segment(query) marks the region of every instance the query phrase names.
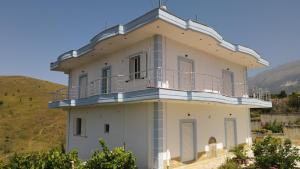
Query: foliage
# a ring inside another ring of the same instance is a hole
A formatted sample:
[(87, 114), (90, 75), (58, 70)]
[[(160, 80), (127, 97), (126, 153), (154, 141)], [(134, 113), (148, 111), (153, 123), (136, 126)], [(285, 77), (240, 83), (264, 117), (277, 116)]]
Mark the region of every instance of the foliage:
[(293, 93), (293, 94), (289, 96), (288, 105), (289, 106), (293, 108), (295, 112), (296, 111), (299, 111), (300, 109), (300, 96), (299, 94)]
[(285, 90), (281, 90), (283, 91), (279, 91), (281, 92), (276, 96), (281, 99), (282, 98), (286, 98), (287, 96), (287, 94)]
[(238, 145), (231, 150), (230, 151), (234, 153), (235, 157), (232, 159), (235, 160), (238, 164), (242, 164), (245, 163), (248, 158), (246, 154), (245, 148), (245, 144), (240, 144)]
[(53, 149), (47, 152), (38, 152), (26, 154), (16, 154), (12, 157), (10, 159), (8, 163), (8, 164), (2, 166), (2, 168), (7, 169), (36, 169), (34, 168), (41, 169), (71, 169), (72, 164), (71, 163), (72, 160), (76, 166), (79, 166), (80, 162), (78, 158), (78, 155), (76, 151), (73, 151), (69, 153), (63, 153), (63, 151), (58, 149)]
[(1, 99), (0, 102), (0, 106), (4, 104), (4, 103)]
[(218, 166), (218, 169), (241, 169), (241, 168), (237, 162), (233, 160), (229, 160), (227, 159), (226, 163), (222, 164), (219, 168)]
[(255, 143), (253, 147), (253, 151), (255, 156), (255, 167), (259, 169), (269, 169), (273, 167), (283, 169), (291, 169), (295, 167), (296, 163), (296, 162), (300, 160), (300, 158), (298, 154), (298, 149), (294, 147), (293, 148), (290, 140), (285, 140), (283, 144), (281, 140), (268, 136), (265, 138), (260, 142)]
[(103, 140), (102, 139), (98, 141), (102, 148), (102, 151), (95, 151), (90, 160), (89, 159), (84, 167), (86, 169), (136, 169), (135, 158), (131, 152), (125, 151), (125, 149), (121, 147), (118, 147), (110, 151)]
[(283, 124), (278, 122), (275, 120), (274, 121), (270, 123), (266, 123), (263, 127), (265, 129), (272, 131), (274, 133), (283, 133)]

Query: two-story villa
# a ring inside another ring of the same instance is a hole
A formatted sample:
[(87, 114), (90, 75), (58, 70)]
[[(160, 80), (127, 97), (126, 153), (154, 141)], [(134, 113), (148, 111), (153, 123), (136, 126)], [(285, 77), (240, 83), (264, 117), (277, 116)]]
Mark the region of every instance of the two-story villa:
[(240, 143), (246, 143), (251, 144), (250, 117), (250, 108), (270, 108), (272, 104), (262, 92), (253, 94), (248, 92), (247, 81), (247, 70), (267, 66), (269, 63), (253, 50), (248, 48), (225, 41), (214, 29), (192, 20), (184, 20), (172, 14), (163, 7), (153, 10), (125, 24), (112, 27), (101, 32), (90, 40), (88, 44), (77, 50), (72, 50), (59, 56), (57, 60), (51, 64), (51, 70), (64, 72), (69, 78), (69, 82), (66, 97), (63, 90), (57, 91), (56, 99), (49, 103), (49, 108), (62, 108), (68, 112), (67, 131), (67, 150), (78, 149), (80, 157), (84, 160), (88, 158), (94, 150), (99, 148), (98, 142), (99, 138), (104, 138), (110, 147), (122, 146), (136, 154), (138, 168), (155, 168), (160, 169), (169, 165), (169, 161), (173, 160), (185, 163), (193, 161), (206, 154), (214, 147), (208, 144), (213, 143), (216, 150), (228, 149)]

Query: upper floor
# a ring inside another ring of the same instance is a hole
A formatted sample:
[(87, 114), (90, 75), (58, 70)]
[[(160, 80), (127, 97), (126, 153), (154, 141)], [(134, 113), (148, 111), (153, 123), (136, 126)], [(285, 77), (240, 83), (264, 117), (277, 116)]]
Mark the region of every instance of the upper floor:
[[(78, 50), (68, 52), (58, 57), (56, 62), (51, 63), (51, 69), (57, 71), (62, 71), (69, 75), (69, 83), (66, 91), (57, 91), (55, 94), (55, 100), (84, 100), (96, 96), (101, 96), (102, 100), (110, 96), (129, 93), (143, 93), (148, 96), (147, 91), (153, 92), (156, 89), (164, 89), (164, 91), (181, 92), (181, 94), (177, 93), (175, 100), (188, 99), (176, 97), (182, 95), (188, 96), (187, 92), (191, 92), (195, 94), (211, 94), (212, 99), (206, 101), (224, 102), (236, 99), (236, 101), (229, 101), (229, 104), (239, 104), (241, 98), (245, 99), (254, 104), (252, 106), (261, 106), (270, 107), (272, 103), (258, 100), (261, 99), (268, 99), (268, 95), (266, 95), (260, 91), (254, 94), (248, 92), (247, 79), (247, 70), (254, 68), (267, 66), (268, 62), (264, 60), (254, 51), (248, 48), (226, 42), (220, 35), (211, 28), (196, 22), (190, 20), (186, 21), (179, 18), (162, 9), (155, 9), (136, 19), (125, 25), (119, 25), (103, 31), (93, 38), (89, 44)], [(157, 90), (158, 99), (163, 96), (159, 93), (163, 90)], [(249, 96), (254, 96), (256, 99), (249, 100)]]

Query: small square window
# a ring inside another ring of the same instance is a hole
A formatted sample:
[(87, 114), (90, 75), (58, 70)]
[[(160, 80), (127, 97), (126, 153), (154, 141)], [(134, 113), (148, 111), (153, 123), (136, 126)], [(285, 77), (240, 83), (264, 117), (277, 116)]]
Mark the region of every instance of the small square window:
[(110, 128), (109, 124), (105, 124), (104, 131), (105, 133), (109, 133)]

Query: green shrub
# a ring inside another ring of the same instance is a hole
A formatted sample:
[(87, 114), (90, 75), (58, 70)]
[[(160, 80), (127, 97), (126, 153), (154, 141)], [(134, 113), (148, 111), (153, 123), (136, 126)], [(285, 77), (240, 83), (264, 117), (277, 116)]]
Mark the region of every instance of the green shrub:
[(102, 151), (95, 151), (90, 160), (87, 161), (85, 166), (83, 167), (86, 169), (136, 169), (135, 159), (131, 152), (125, 151), (125, 149), (121, 147), (118, 147), (110, 151), (103, 140), (102, 139), (98, 141), (102, 148)]
[(1, 167), (4, 169), (71, 169), (71, 161), (74, 161), (75, 165), (75, 166), (79, 166), (80, 162), (76, 151), (72, 151), (72, 152), (66, 154), (62, 152), (63, 151), (56, 149), (54, 149), (47, 152), (38, 152), (26, 154), (16, 154), (10, 158), (8, 164), (7, 164)]
[(237, 162), (233, 160), (229, 160), (227, 159), (226, 163), (222, 164), (219, 168), (218, 166), (218, 169), (241, 169), (241, 168)]
[(246, 154), (245, 148), (245, 144), (240, 144), (238, 145), (231, 150), (229, 151), (232, 152), (233, 152), (235, 156), (233, 159), (235, 161), (239, 164), (245, 164), (247, 159), (248, 159), (247, 155)]
[(264, 129), (266, 129), (272, 131), (274, 133), (283, 133), (283, 124), (278, 122), (275, 120), (274, 121), (270, 123), (266, 123), (264, 127)]
[(255, 156), (255, 167), (259, 169), (269, 169), (272, 167), (283, 169), (291, 169), (295, 167), (296, 163), (296, 162), (300, 160), (300, 158), (298, 154), (298, 149), (294, 147), (293, 148), (290, 140), (285, 140), (284, 143), (279, 139), (268, 136), (265, 138), (260, 142), (255, 143), (253, 147), (253, 151)]
[(288, 97), (289, 98), (288, 101), (288, 105), (294, 109), (294, 111), (299, 111), (300, 109), (300, 94), (293, 93), (293, 94)]

